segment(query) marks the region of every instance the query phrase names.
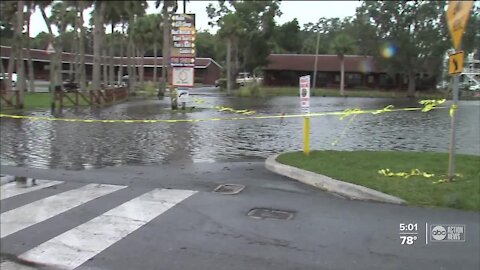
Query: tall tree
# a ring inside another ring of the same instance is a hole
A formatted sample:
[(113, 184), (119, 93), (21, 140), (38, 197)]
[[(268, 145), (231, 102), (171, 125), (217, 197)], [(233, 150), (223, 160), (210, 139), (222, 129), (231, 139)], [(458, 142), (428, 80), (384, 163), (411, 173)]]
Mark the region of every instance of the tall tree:
[(270, 53), (270, 45), (269, 41), (272, 36), (273, 29), (275, 25), (274, 18), (281, 15), (279, 8), (279, 1), (272, 0), (268, 1), (229, 1), (228, 4), (224, 1), (219, 1), (220, 7), (216, 9), (211, 3), (207, 8), (207, 14), (212, 21), (209, 24), (213, 26), (216, 25), (220, 28), (217, 33), (221, 38), (227, 42), (227, 55), (231, 55), (233, 51), (234, 64), (229, 64), (231, 59), (227, 56), (227, 86), (230, 85), (240, 70), (252, 72), (257, 68), (267, 64), (267, 58)]
[(101, 64), (101, 52), (103, 40), (104, 26), (103, 28), (106, 5), (106, 1), (96, 1), (94, 8), (94, 23), (95, 27), (94, 32), (94, 50), (93, 63), (92, 86), (92, 90), (100, 90), (100, 84), (101, 70), (100, 72)]
[(446, 1), (379, 1), (377, 2), (365, 1), (356, 12), (367, 17), (369, 22), (375, 26), (377, 39), (387, 42), (398, 50), (391, 49), (387, 55), (381, 59), (381, 64), (387, 68), (392, 73), (406, 74), (408, 78), (408, 95), (413, 96), (416, 89), (416, 78), (417, 74), (428, 71), (433, 66), (438, 66), (442, 58), (437, 55), (442, 55), (450, 44), (448, 37), (445, 15)]
[(273, 38), (272, 42), (273, 48), (272, 53), (299, 53), (301, 49), (302, 45), (302, 40), (300, 34), (300, 30), (297, 19), (293, 19), (292, 21), (284, 23), (283, 25), (276, 26), (274, 27)]
[(15, 37), (14, 50), (16, 54), (17, 64), (17, 90), (19, 94), (18, 108), (23, 108), (24, 104), (25, 79), (25, 73), (23, 51), (23, 41), (22, 43), (23, 38), (24, 16), (24, 0), (19, 0), (17, 3), (17, 19), (15, 27)]
[(332, 44), (332, 52), (333, 52), (337, 55), (340, 60), (340, 92), (341, 96), (344, 96), (344, 80), (345, 82), (344, 75), (344, 65), (345, 55), (349, 53), (353, 53), (355, 49), (353, 40), (348, 36), (344, 33), (339, 33), (335, 38)]
[[(162, 22), (163, 30), (163, 42), (162, 51), (163, 49), (162, 58), (162, 84), (164, 84), (163, 89), (168, 84), (167, 81), (168, 81), (167, 76), (169, 77), (170, 71), (169, 58), (170, 60), (170, 34), (171, 24), (170, 15), (176, 12), (177, 8), (178, 8), (178, 4), (176, 0), (172, 1), (166, 0), (157, 0), (155, 6), (157, 9), (162, 4), (162, 14), (163, 24)], [(178, 108), (177, 100), (174, 91), (170, 91), (171, 106), (173, 110)]]
[(31, 92), (35, 92), (35, 79), (33, 61), (31, 52), (32, 44), (30, 36), (30, 30), (31, 18), (32, 12), (35, 12), (36, 7), (36, 3), (33, 1), (28, 1), (26, 2), (27, 6), (26, 21), (27, 26), (26, 43), (26, 49), (28, 67), (28, 71), (29, 85), (28, 87)]

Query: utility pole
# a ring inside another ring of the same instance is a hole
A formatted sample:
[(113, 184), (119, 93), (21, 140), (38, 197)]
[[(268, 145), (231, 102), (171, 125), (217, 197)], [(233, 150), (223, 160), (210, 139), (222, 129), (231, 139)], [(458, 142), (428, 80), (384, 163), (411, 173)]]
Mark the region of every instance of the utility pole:
[(319, 44), (320, 32), (318, 28), (317, 31), (317, 40), (316, 47), (315, 60), (314, 67), (313, 82), (312, 89), (315, 89), (316, 87), (316, 82), (317, 64), (318, 56)]
[(232, 38), (228, 37), (227, 44), (227, 95), (230, 95), (231, 91), (231, 39)]

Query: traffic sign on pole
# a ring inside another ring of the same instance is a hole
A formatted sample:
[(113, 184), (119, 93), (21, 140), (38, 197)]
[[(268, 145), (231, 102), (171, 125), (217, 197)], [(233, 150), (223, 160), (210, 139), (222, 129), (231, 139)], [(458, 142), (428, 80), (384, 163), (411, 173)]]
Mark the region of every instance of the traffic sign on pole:
[(451, 75), (456, 74), (460, 74), (462, 71), (463, 73), (464, 61), (464, 53), (463, 51), (459, 51), (454, 53), (449, 56), (449, 74)]
[(450, 1), (448, 7), (447, 14), (447, 18), (448, 26), (452, 39), (455, 50), (458, 50), (468, 19), (470, 15), (470, 11), (473, 5), (473, 0), (466, 1)]

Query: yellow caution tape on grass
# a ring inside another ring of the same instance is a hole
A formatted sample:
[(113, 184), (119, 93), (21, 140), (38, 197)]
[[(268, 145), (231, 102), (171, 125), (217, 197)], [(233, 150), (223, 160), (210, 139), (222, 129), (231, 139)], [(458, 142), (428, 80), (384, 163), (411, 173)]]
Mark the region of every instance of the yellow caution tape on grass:
[[(392, 172), (387, 168), (388, 169), (382, 169), (377, 172), (381, 175), (389, 177), (402, 177), (406, 179), (407, 179), (413, 176), (420, 176), (426, 178), (431, 178), (435, 177), (435, 174), (431, 173), (423, 172), (421, 170), (417, 169), (413, 169), (409, 172)], [(432, 182), (432, 184), (436, 184), (448, 182), (448, 179), (444, 178), (440, 179)], [(456, 173), (458, 174), (455, 174), (455, 177), (460, 178), (464, 177), (462, 176), (464, 175)]]

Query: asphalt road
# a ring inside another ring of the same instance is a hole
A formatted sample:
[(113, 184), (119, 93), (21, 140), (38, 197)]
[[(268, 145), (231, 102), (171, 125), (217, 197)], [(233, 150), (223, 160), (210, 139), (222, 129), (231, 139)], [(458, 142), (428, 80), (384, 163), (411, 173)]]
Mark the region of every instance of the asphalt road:
[[(147, 221), (139, 227), (127, 228), (125, 237), (115, 240), (111, 237), (104, 237), (106, 248), (88, 255), (77, 269), (267, 269), (480, 269), (479, 250), (480, 213), (443, 209), (435, 209), (346, 200), (266, 171), (263, 161), (204, 163), (142, 167), (115, 167), (82, 171), (49, 170), (1, 166), (2, 174), (34, 177), (38, 179), (59, 180), (63, 183), (3, 199), (1, 203), (2, 229), (6, 226), (8, 214), (30, 203), (44, 212), (51, 214), (59, 209), (46, 209), (48, 204), (35, 203), (50, 196), (76, 190), (89, 183), (99, 183), (125, 187), (81, 204), (31, 226), (1, 237), (2, 269), (32, 269), (12, 262), (26, 263), (16, 257), (25, 258), (45, 246), (43, 242), (52, 243), (52, 239), (67, 235), (78, 226), (82, 226), (106, 212), (155, 189), (190, 191), (197, 192), (168, 206), (167, 210)], [(466, 226), (466, 242), (426, 242), (426, 224), (462, 224)], [(290, 220), (256, 219), (247, 216), (248, 211), (257, 207), (292, 211), (295, 217)], [(399, 223), (413, 223), (418, 225), (417, 240), (411, 245), (401, 245)], [(96, 235), (122, 233), (118, 228), (123, 223), (119, 222), (111, 225), (112, 232), (102, 232), (100, 227), (91, 227), (81, 242), (89, 248)], [(232, 183), (245, 185), (245, 189), (237, 195), (225, 195), (212, 192), (218, 184)], [(38, 264), (52, 259), (40, 256), (39, 260), (30, 261), (35, 268), (54, 268), (50, 265), (42, 267)], [(149, 211), (156, 206), (148, 204), (140, 207)], [(83, 255), (86, 251), (78, 249), (73, 253)], [(67, 242), (64, 250), (72, 249)]]

